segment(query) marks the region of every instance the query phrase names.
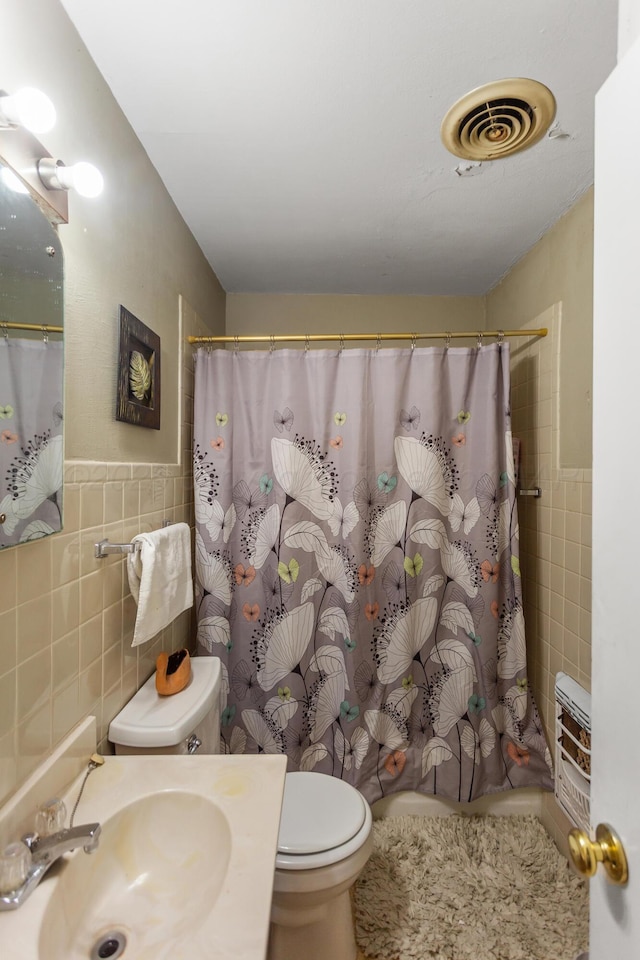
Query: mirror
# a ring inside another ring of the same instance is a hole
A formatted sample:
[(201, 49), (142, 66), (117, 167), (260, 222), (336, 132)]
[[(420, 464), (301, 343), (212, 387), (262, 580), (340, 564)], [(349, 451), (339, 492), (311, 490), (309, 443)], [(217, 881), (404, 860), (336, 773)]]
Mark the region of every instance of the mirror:
[(0, 549), (36, 539), (62, 529), (63, 461), (63, 251), (57, 232), (30, 194), (7, 165), (0, 164)]

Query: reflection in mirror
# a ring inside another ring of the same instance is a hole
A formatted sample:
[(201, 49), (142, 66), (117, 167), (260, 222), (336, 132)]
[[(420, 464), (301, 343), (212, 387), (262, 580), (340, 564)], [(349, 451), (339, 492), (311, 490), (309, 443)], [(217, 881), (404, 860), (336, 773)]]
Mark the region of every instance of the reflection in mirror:
[(8, 167), (0, 164), (0, 548), (33, 540), (62, 529), (63, 443), (63, 349), (62, 336), (63, 314), (63, 253), (57, 233), (43, 212)]

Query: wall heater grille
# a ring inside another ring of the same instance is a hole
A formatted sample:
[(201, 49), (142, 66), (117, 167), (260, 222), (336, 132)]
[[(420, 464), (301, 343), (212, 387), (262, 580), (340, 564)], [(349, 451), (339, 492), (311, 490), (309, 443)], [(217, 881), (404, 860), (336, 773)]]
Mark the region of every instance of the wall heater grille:
[(591, 736), (591, 695), (568, 675), (560, 672), (556, 676), (555, 692), (556, 720), (556, 760), (555, 795), (558, 802), (574, 824), (588, 832), (590, 827)]

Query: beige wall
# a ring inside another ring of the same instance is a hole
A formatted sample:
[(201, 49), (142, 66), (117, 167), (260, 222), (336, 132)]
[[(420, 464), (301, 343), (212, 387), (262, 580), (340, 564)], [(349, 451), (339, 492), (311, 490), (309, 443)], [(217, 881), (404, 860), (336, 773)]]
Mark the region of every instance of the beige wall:
[(227, 294), (226, 331), (228, 335), (257, 334), (269, 335), (300, 334), (340, 334), (390, 332), (485, 330), (485, 306), (483, 297), (373, 296), (345, 295)]
[[(102, 560), (94, 559), (94, 543), (106, 537), (112, 542), (129, 542), (136, 533), (159, 528), (164, 520), (193, 523), (193, 486), (191, 464), (193, 424), (193, 365), (190, 347), (182, 355), (182, 400), (177, 404), (180, 421), (181, 464), (66, 460), (65, 469), (64, 531), (60, 534), (0, 551), (0, 802), (29, 774), (78, 721), (89, 715), (96, 715), (100, 750), (108, 753), (106, 738), (109, 722), (153, 671), (158, 653), (192, 645), (194, 634), (191, 612), (183, 614), (151, 642), (131, 649), (136, 607), (129, 590), (124, 557), (115, 555)], [(181, 313), (185, 335), (205, 335), (210, 332), (184, 300)]]
[[(583, 450), (580, 465), (567, 467), (562, 456), (567, 444), (567, 434), (591, 437), (591, 405), (584, 402), (581, 363), (576, 357), (578, 344), (592, 353), (592, 306), (593, 192), (588, 192), (487, 297), (487, 324), (500, 326), (508, 308), (513, 328), (549, 326), (548, 338), (514, 341), (512, 348), (512, 399), (513, 431), (521, 440), (521, 487), (542, 486), (542, 499), (519, 498), (529, 647), (536, 694), (549, 731), (553, 721), (553, 684), (557, 669), (571, 674), (586, 687), (590, 686), (591, 584), (591, 459)], [(562, 248), (578, 253), (561, 257), (565, 272), (549, 274), (549, 264)]]
[(591, 403), (593, 368), (592, 360), (593, 272), (593, 190), (589, 190), (559, 222), (517, 263), (506, 277), (486, 296), (487, 328), (519, 328), (557, 302), (562, 302), (562, 339), (559, 376), (562, 387), (559, 400), (559, 466), (591, 469), (592, 451), (591, 425), (592, 419)]
[[(31, 84), (48, 92), (57, 107), (58, 123), (52, 132), (42, 137), (49, 152), (69, 162), (89, 158), (103, 170), (106, 192), (96, 201), (70, 196), (70, 224), (59, 227), (65, 258), (65, 492), (63, 533), (0, 551), (0, 800), (13, 790), (80, 718), (94, 713), (102, 746), (110, 720), (153, 669), (157, 652), (190, 644), (193, 633), (190, 614), (183, 615), (154, 641), (134, 650), (130, 646), (135, 611), (122, 558), (93, 559), (93, 543), (105, 536), (115, 542), (128, 541), (135, 533), (159, 527), (163, 519), (192, 521), (191, 443), (193, 374), (190, 348), (183, 350), (183, 336), (224, 331), (225, 294), (170, 199), (149, 160), (56, 0), (24, 0), (4, 5), (0, 46), (3, 89), (10, 91)], [(119, 308), (121, 303), (161, 336), (162, 400), (160, 431), (141, 428), (114, 421)]]
[[(524, 488), (541, 485), (542, 499), (520, 498), (519, 511), (521, 537), (520, 550), (527, 635), (529, 677), (550, 743), (555, 744), (554, 686), (557, 671), (566, 672), (589, 690), (591, 685), (591, 533), (592, 502), (591, 461), (591, 407), (590, 400), (592, 360), (592, 310), (593, 192), (588, 192), (487, 297), (487, 324), (500, 327), (508, 320), (512, 328), (548, 326), (550, 333), (546, 339), (515, 341), (512, 347), (512, 405), (513, 433), (522, 439), (521, 484)], [(546, 799), (542, 818), (561, 849), (565, 849), (569, 823), (551, 798)]]
[[(105, 193), (93, 201), (72, 194), (69, 199), (70, 223), (59, 228), (65, 258), (65, 307), (66, 373), (65, 449), (68, 459), (177, 463), (179, 414), (176, 402), (179, 374), (178, 296), (182, 293), (210, 328), (223, 332), (225, 294), (168, 195), (158, 175), (78, 37), (58, 0), (22, 0), (3, 4), (0, 49), (3, 89), (11, 91), (27, 85), (39, 86), (51, 97), (59, 115), (54, 129), (41, 137), (48, 152), (70, 163), (80, 159), (92, 160), (105, 177)], [(143, 429), (115, 421), (117, 368), (114, 363), (118, 348), (120, 303), (161, 337), (161, 431)]]

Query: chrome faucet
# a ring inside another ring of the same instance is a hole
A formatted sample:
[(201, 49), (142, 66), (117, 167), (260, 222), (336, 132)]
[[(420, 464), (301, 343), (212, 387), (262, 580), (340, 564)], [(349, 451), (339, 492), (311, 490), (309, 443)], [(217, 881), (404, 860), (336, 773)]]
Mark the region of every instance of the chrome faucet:
[(99, 823), (90, 823), (66, 829), (42, 838), (35, 834), (28, 834), (21, 839), (31, 852), (31, 863), (24, 881), (16, 890), (0, 895), (0, 911), (16, 909), (27, 899), (43, 878), (50, 867), (65, 854), (81, 846), (87, 854), (94, 852), (98, 846), (101, 827)]

